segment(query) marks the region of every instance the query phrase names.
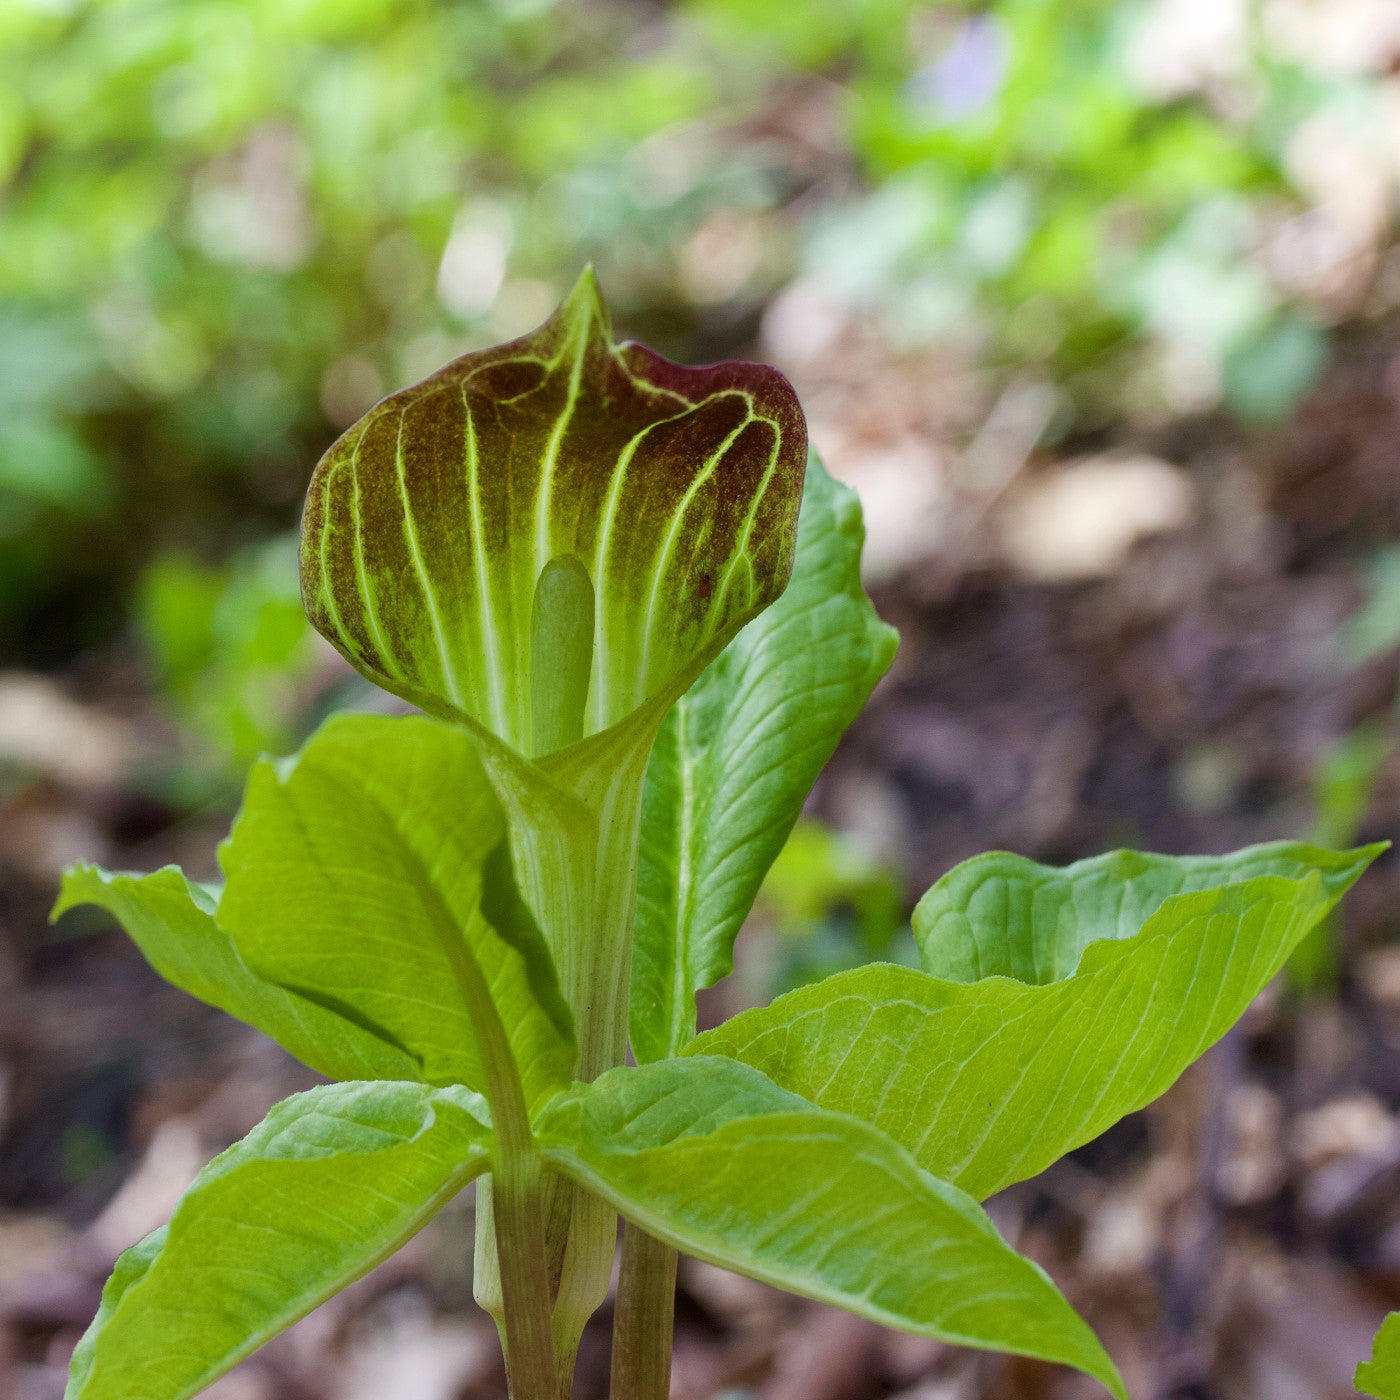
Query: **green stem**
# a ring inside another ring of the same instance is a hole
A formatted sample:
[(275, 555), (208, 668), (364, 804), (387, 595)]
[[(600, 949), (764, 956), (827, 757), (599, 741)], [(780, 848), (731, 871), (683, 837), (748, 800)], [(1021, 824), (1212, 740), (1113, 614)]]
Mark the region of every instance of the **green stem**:
[(561, 1379), (571, 1377), (584, 1326), (605, 1298), (616, 1250), (617, 1216), (611, 1206), (579, 1185), (560, 1179), (562, 1210), (553, 1216), (546, 1246), (554, 1245), (562, 1254), (553, 1312), (554, 1348)]
[(552, 1334), (542, 1206), (543, 1167), (538, 1153), (532, 1148), (524, 1152), (501, 1152), (492, 1185), (493, 1212), (500, 1273), (506, 1343), (506, 1360), (511, 1400), (558, 1400), (559, 1388)]
[[(484, 741), (479, 750), (510, 822), (512, 851), (519, 885), (547, 940), (564, 996), (572, 1011), (578, 1050), (575, 1077), (586, 1082), (625, 1062), (631, 956), (643, 782), (653, 731), (644, 725), (618, 731), (587, 748), (557, 751), (532, 764), (495, 742)], [(566, 1387), (584, 1325), (606, 1297), (616, 1246), (616, 1211), (603, 1200), (578, 1186), (550, 1178), (547, 1192), (546, 1259), (553, 1295), (552, 1325), (556, 1366)], [(575, 628), (586, 609), (582, 586), (573, 590), (568, 567), (562, 565), (542, 583), (534, 623), (539, 655), (550, 653), (544, 639), (552, 635), (556, 655), (567, 632), (554, 625), (572, 614)], [(555, 706), (543, 673), (535, 705), (541, 735), (556, 738), (575, 721), (576, 704)], [(476, 1293), (489, 1306), (498, 1305), (497, 1281), (489, 1268), (479, 1272)], [(565, 671), (584, 676), (583, 646)], [(576, 702), (580, 688), (564, 683)]]
[(677, 1262), (677, 1251), (627, 1222), (624, 1228), (620, 1276), (615, 1310), (612, 1355), (611, 1400), (667, 1400), (669, 1392)]
[(494, 1131), (490, 1196), (499, 1268), (500, 1300), (511, 1400), (558, 1400), (559, 1388), (552, 1335), (550, 1282), (545, 1243), (544, 1168), (531, 1131), (522, 1085), (508, 1039), (482, 970), (447, 910), (434, 902), (436, 930), (470, 1015), (481, 1052)]
[[(650, 735), (641, 734), (573, 765), (547, 762), (534, 771), (486, 745), (482, 751), (511, 825), (513, 854), (520, 886), (548, 941), (564, 995), (573, 1012), (578, 1049), (575, 1077), (586, 1082), (625, 1061), (633, 920), (642, 786)], [(616, 1247), (616, 1212), (606, 1202), (576, 1185), (559, 1190), (547, 1227), (547, 1251), (554, 1291), (553, 1325), (556, 1357), (561, 1372), (569, 1370), (587, 1320), (605, 1300)], [(490, 1280), (483, 1280), (483, 1292), (490, 1293)]]

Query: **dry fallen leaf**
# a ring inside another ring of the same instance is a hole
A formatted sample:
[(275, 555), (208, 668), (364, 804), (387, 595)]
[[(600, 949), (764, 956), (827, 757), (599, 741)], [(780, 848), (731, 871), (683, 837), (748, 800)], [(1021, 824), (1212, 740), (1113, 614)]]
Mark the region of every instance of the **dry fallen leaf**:
[(1104, 577), (1116, 571), (1139, 539), (1181, 528), (1192, 520), (1197, 503), (1194, 485), (1182, 470), (1152, 455), (1106, 455), (1084, 458), (1023, 478), (998, 507), (996, 517), (1004, 558), (1014, 570), (1035, 581), (1053, 583)]

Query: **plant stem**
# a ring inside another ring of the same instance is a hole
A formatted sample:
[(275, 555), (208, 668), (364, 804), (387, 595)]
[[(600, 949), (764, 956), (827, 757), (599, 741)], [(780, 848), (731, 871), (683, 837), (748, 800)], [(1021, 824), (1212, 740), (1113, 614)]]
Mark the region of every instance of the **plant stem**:
[(677, 1251), (628, 1222), (624, 1226), (620, 1276), (615, 1310), (612, 1355), (611, 1400), (668, 1400), (670, 1377), (677, 1261)]
[(503, 1306), (507, 1369), (511, 1400), (558, 1400), (559, 1384), (555, 1363), (545, 1245), (541, 1158), (531, 1145), (524, 1151), (504, 1151), (493, 1175), (492, 1200)]
[[(570, 764), (550, 763), (549, 771), (531, 769), (488, 745), (481, 750), (511, 825), (513, 858), (521, 889), (548, 942), (564, 996), (573, 1012), (578, 1051), (574, 1077), (586, 1082), (625, 1062), (633, 921), (635, 903), (642, 793), (650, 735), (624, 737)], [(569, 1183), (556, 1189), (557, 1208), (548, 1212), (546, 1255), (554, 1294), (553, 1327), (556, 1361), (562, 1378), (571, 1368), (586, 1322), (606, 1298), (616, 1250), (616, 1212), (605, 1200)], [(489, 1296), (491, 1280), (484, 1278), (482, 1292)]]
[(499, 1274), (505, 1348), (511, 1400), (559, 1400), (551, 1317), (551, 1289), (545, 1244), (544, 1167), (532, 1133), (522, 1084), (506, 1033), (482, 970), (445, 907), (438, 909), (435, 927), (472, 1021), (482, 1055), (486, 1095), (493, 1116), (495, 1133), (490, 1190)]
[(546, 1228), (546, 1247), (552, 1269), (557, 1256), (559, 1264), (552, 1319), (556, 1362), (560, 1375), (563, 1395), (567, 1396), (584, 1326), (605, 1297), (616, 1251), (617, 1215), (609, 1204), (574, 1182), (557, 1179), (560, 1201)]
[(495, 1120), (495, 1148), (490, 1193), (501, 1296), (502, 1328), (511, 1400), (558, 1400), (559, 1386), (552, 1332), (550, 1282), (545, 1240), (544, 1166), (532, 1136), (520, 1082), (509, 1054), (504, 1032), (493, 1011), (478, 1031), (486, 1047), (488, 1094)]
[[(484, 741), (479, 750), (511, 827), (511, 851), (520, 888), (548, 943), (562, 992), (573, 1013), (578, 1052), (574, 1078), (587, 1082), (625, 1062), (633, 927), (644, 777), (654, 728), (622, 725), (584, 745), (547, 754), (538, 764), (526, 763), (504, 745)], [(555, 1363), (565, 1394), (585, 1323), (606, 1298), (616, 1250), (616, 1212), (607, 1202), (579, 1186), (551, 1181), (545, 1195), (546, 1267), (553, 1299), (552, 1326)], [(554, 663), (538, 671), (531, 705), (546, 750), (576, 727), (590, 659), (586, 654), (588, 596), (583, 581), (566, 561), (554, 561), (540, 581), (532, 623), (532, 647)], [(475, 1292), (491, 1307), (499, 1307), (497, 1281), (490, 1267), (479, 1270)]]

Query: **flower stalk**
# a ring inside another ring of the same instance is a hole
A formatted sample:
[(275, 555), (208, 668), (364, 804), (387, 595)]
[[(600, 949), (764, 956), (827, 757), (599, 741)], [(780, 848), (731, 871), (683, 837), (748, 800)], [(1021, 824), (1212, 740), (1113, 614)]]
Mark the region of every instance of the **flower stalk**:
[(675, 1249), (628, 1222), (624, 1227), (618, 1290), (614, 1318), (610, 1400), (667, 1400), (669, 1393), (674, 1316), (674, 1303), (678, 1257)]

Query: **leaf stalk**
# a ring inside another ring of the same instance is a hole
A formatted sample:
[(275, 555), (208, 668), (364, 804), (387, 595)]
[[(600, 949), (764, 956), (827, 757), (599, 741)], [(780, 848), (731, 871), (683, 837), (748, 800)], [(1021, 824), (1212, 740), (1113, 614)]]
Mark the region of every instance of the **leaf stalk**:
[(498, 1261), (504, 1344), (511, 1400), (557, 1400), (559, 1386), (552, 1338), (549, 1276), (545, 1244), (543, 1164), (533, 1137), (523, 1087), (504, 1027), (481, 968), (442, 910), (438, 922), (442, 943), (480, 1042), (495, 1135), (490, 1195)]
[(628, 1222), (624, 1226), (619, 1283), (614, 1318), (610, 1400), (667, 1400), (670, 1382), (677, 1261), (677, 1251)]
[(542, 1203), (543, 1167), (538, 1153), (531, 1144), (523, 1150), (500, 1150), (491, 1192), (503, 1305), (506, 1360), (511, 1400), (556, 1400), (560, 1392), (551, 1328)]

